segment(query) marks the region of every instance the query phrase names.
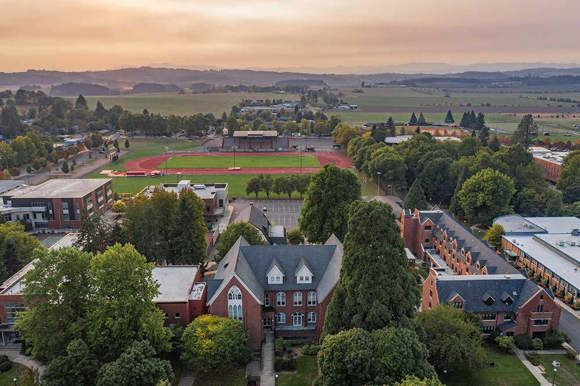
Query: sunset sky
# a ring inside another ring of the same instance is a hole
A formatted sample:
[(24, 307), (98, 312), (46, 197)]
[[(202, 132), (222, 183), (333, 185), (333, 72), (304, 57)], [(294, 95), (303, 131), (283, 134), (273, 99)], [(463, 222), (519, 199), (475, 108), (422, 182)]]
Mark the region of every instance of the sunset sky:
[(342, 67), (355, 68), (418, 62), (442, 62), (456, 64), (504, 62), (549, 62), (580, 63), (580, 0), (242, 0), (0, 0), (0, 71), (22, 71), (30, 68), (68, 70), (106, 69), (140, 65), (232, 68), (307, 69), (332, 70)]

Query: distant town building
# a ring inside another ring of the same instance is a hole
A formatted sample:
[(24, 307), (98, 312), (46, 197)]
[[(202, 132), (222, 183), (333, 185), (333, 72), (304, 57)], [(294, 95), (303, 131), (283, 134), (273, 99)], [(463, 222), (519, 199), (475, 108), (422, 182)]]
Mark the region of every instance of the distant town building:
[(527, 269), (529, 274), (555, 291), (569, 297), (572, 302), (580, 301), (580, 219), (573, 217), (525, 217), (515, 214), (496, 218), (493, 223), (503, 225), (505, 233), (502, 239), (502, 247), (507, 256), (515, 260), (516, 266)]
[(101, 213), (111, 208), (113, 202), (112, 179), (64, 179), (60, 178), (49, 180), (41, 184), (32, 186), (23, 185), (1, 193), (2, 201), (0, 208), (0, 216), (6, 221), (16, 221), (23, 222), (30, 226), (32, 230), (40, 230), (44, 229), (55, 230), (78, 229), (81, 225), (81, 217), (84, 211), (88, 214)]
[(557, 183), (559, 180), (563, 163), (565, 158), (570, 152), (552, 151), (543, 147), (530, 147), (529, 150), (532, 153), (534, 161), (542, 168), (544, 179), (553, 183)]
[(262, 245), (250, 246), (241, 236), (219, 264), (214, 278), (208, 281), (208, 301), (209, 313), (221, 316), (234, 318), (243, 322), (249, 333), (249, 345), (254, 348), (259, 348), (266, 330), (273, 331), (276, 336), (315, 340), (321, 335), (326, 309), (330, 301), (333, 290), (338, 282), (343, 252), (342, 244), (335, 236), (331, 236), (324, 245)]
[(290, 148), (289, 143), (289, 138), (285, 137), (279, 136), (277, 131), (273, 130), (265, 130), (263, 131), (235, 131), (231, 137), (223, 137), (222, 144), (222, 148), (225, 150), (250, 151), (263, 151), (286, 150)]

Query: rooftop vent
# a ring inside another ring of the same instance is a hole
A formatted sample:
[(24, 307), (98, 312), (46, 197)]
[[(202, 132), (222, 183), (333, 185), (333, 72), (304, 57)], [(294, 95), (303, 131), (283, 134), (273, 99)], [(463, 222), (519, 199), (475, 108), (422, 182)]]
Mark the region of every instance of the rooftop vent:
[(205, 185), (201, 184), (195, 184), (194, 186), (194, 190), (203, 190), (205, 189)]

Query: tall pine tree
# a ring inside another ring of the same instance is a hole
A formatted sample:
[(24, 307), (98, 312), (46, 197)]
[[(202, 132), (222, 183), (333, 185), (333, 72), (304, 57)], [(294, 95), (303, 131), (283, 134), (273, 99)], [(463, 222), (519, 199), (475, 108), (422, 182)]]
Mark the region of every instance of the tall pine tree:
[(340, 278), (335, 290), (325, 318), (324, 330), (325, 334), (334, 334), (340, 331), (358, 327), (367, 330), (375, 330), (394, 325), (413, 317), (419, 301), (419, 287), (414, 276), (407, 268), (403, 242), (391, 208), (387, 205), (376, 201), (367, 202), (357, 201), (350, 206), (348, 221), (348, 229), (344, 242), (344, 253), (341, 267)]
[(417, 118), (415, 114), (415, 112), (413, 112), (409, 121), (409, 125), (416, 125), (417, 123)]
[(449, 211), (453, 214), (462, 219), (464, 215), (463, 210), (459, 202), (458, 196), (458, 192), (460, 191), (463, 184), (468, 177), (468, 172), (467, 167), (465, 164), (461, 169), (458, 177), (456, 186), (450, 204)]
[(392, 137), (396, 136), (396, 127), (392, 117), (389, 117), (386, 124), (386, 136)]
[(172, 246), (173, 250), (172, 257), (173, 259), (172, 264), (198, 264), (202, 263), (206, 255), (206, 244), (205, 235), (207, 231), (203, 215), (204, 209), (203, 201), (190, 189), (186, 189), (180, 193), (178, 205), (178, 210), (175, 223), (172, 240), (173, 240)]
[(422, 112), (421, 112), (418, 119), (417, 124), (420, 125), (426, 125), (427, 123), (425, 118)]
[(451, 124), (455, 122), (453, 116), (451, 112), (451, 110), (448, 110), (445, 120), (445, 123)]
[(76, 100), (75, 105), (75, 109), (80, 110), (88, 110), (88, 105), (86, 100), (82, 94), (80, 94)]
[(489, 129), (488, 127), (484, 125), (479, 131), (479, 132), (478, 136), (480, 141), (483, 146), (487, 146), (489, 142)]
[(405, 197), (404, 203), (404, 207), (412, 210), (419, 209), (421, 210), (428, 209), (428, 203), (419, 178), (416, 178)]

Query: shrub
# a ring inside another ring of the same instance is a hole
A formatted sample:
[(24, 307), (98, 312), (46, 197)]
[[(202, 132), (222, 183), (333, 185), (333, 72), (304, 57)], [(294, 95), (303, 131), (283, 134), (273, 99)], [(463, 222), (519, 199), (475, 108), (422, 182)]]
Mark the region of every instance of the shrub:
[(570, 341), (566, 334), (558, 330), (549, 330), (546, 334), (543, 339), (543, 348), (548, 349), (560, 348), (561, 344), (565, 342)]
[(295, 371), (297, 368), (297, 363), (295, 359), (293, 358), (277, 358), (275, 361), (275, 371)]
[(2, 373), (7, 371), (11, 369), (12, 367), (12, 362), (8, 361), (0, 363), (0, 372)]
[(0, 363), (3, 363), (9, 361), (8, 357), (5, 355), (0, 355)]
[(285, 340), (281, 337), (279, 337), (275, 339), (275, 351), (277, 355), (281, 355), (285, 352), (287, 348), (287, 344)]
[(519, 334), (521, 335), (516, 335), (514, 341), (515, 345), (520, 349), (525, 350), (529, 350), (533, 348), (532, 339), (526, 334)]
[(541, 339), (539, 338), (533, 338), (532, 341), (532, 346), (534, 350), (542, 350), (543, 348), (543, 343)]
[(539, 358), (539, 354), (535, 353), (525, 353), (525, 357), (535, 366), (539, 366), (541, 363)]
[(316, 344), (307, 344), (302, 347), (302, 353), (305, 355), (317, 355), (318, 351), (320, 350), (320, 346)]
[(20, 169), (16, 167), (11, 167), (9, 170), (10, 173), (13, 177), (21, 175), (20, 174)]
[(510, 336), (499, 336), (495, 338), (495, 341), (498, 347), (503, 351), (509, 353), (513, 352), (514, 337)]

